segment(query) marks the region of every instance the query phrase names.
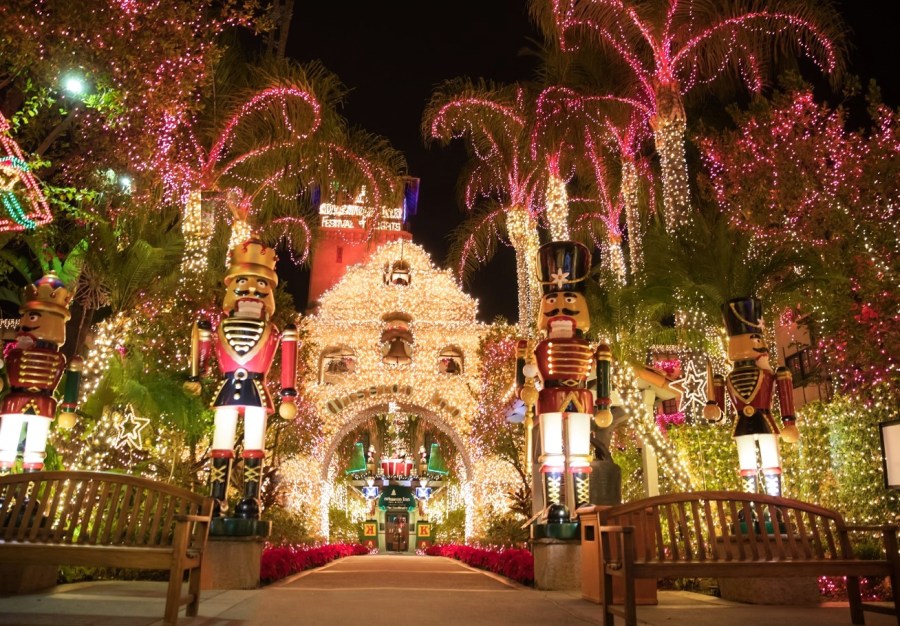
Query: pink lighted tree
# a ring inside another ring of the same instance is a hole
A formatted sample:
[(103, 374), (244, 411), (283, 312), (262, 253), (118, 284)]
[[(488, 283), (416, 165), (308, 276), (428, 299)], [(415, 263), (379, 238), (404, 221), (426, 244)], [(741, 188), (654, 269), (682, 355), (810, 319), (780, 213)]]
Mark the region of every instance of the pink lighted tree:
[(662, 173), (664, 216), (667, 229), (673, 230), (690, 218), (690, 194), (685, 154), (686, 118), (683, 100), (688, 93), (740, 80), (754, 92), (760, 91), (766, 82), (768, 65), (782, 55), (809, 57), (822, 71), (837, 77), (842, 67), (843, 39), (838, 16), (829, 3), (772, 0), (763, 3), (741, 0), (726, 3), (703, 0), (532, 0), (531, 12), (546, 34), (556, 41), (562, 51), (576, 53), (593, 48), (627, 79), (621, 94), (644, 104), (653, 133)]
[(829, 273), (818, 289), (818, 297), (798, 307), (805, 320), (812, 322), (821, 339), (818, 346), (829, 373), (844, 390), (862, 389), (879, 382), (896, 381), (900, 368), (896, 346), (900, 345), (900, 300), (896, 287), (898, 279), (898, 245), (895, 226), (900, 216), (900, 173), (897, 166), (900, 149), (900, 129), (896, 112), (877, 104), (870, 107), (873, 117), (869, 130), (848, 131), (845, 111), (817, 104), (809, 91), (801, 91), (778, 97), (772, 105), (760, 103), (751, 111), (738, 117), (739, 130), (704, 139), (702, 149), (708, 173), (708, 189), (734, 226), (748, 231), (770, 251), (794, 247), (816, 249)]
[(541, 154), (531, 151), (531, 134), (534, 116), (534, 99), (521, 86), (501, 86), (482, 81), (475, 83), (461, 78), (444, 83), (434, 92), (423, 116), (423, 133), (427, 139), (446, 144), (457, 138), (464, 140), (470, 158), (461, 180), (463, 203), (473, 215), (456, 234), (457, 240), (451, 253), (456, 259), (457, 274), (463, 277), (491, 258), (498, 240), (507, 239), (515, 250), (517, 271), (519, 324), (523, 331), (536, 319), (538, 296), (534, 265), (539, 244), (537, 227), (547, 183), (548, 167)]

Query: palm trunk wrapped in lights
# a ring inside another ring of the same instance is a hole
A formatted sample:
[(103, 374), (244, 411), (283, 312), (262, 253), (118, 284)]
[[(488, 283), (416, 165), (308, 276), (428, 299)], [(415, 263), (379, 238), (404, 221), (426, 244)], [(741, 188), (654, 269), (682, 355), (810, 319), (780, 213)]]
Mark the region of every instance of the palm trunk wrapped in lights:
[(549, 176), (546, 201), (546, 214), (549, 225), (550, 234), (553, 241), (565, 241), (570, 239), (568, 220), (569, 215), (568, 206), (568, 197), (564, 180), (551, 171)]
[(625, 259), (621, 244), (622, 240), (620, 235), (610, 233), (603, 245), (602, 250), (602, 261), (615, 278), (619, 285), (625, 285), (627, 282), (627, 276)]
[(513, 208), (507, 212), (507, 229), (510, 240), (516, 254), (516, 264), (517, 268), (519, 325), (521, 335), (525, 337), (533, 337), (538, 305), (540, 298), (537, 280), (536, 262), (538, 249), (540, 245), (536, 223), (527, 210), (520, 208)]
[(690, 217), (690, 197), (685, 146), (686, 128), (686, 118), (680, 93), (677, 83), (661, 82), (656, 86), (657, 113), (651, 121), (656, 149), (660, 159), (661, 173), (663, 189), (664, 222), (667, 231), (672, 232), (685, 226)]
[(621, 176), (621, 193), (624, 204), (629, 246), (630, 268), (633, 277), (640, 273), (643, 262), (643, 253), (642, 244), (643, 234), (639, 203), (639, 178), (636, 163), (632, 160), (623, 158)]
[(209, 246), (214, 230), (214, 222), (208, 211), (204, 212), (204, 203), (209, 204), (211, 200), (203, 198), (204, 193), (199, 190), (190, 191), (187, 199), (181, 225), (185, 243), (180, 271), (183, 288), (190, 281), (196, 279), (204, 274), (208, 265), (208, 254)]

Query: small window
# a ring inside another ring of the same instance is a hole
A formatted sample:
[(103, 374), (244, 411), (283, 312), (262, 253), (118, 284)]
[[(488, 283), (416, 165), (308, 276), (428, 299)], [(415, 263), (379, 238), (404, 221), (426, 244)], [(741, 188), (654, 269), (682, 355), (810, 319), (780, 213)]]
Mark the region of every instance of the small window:
[(437, 369), (440, 374), (460, 375), (463, 371), (463, 355), (461, 350), (454, 346), (449, 346), (442, 349), (438, 357)]
[(401, 286), (409, 286), (411, 281), (410, 268), (409, 264), (403, 260), (398, 260), (389, 264), (385, 264), (384, 271), (384, 280), (385, 284)]
[(346, 346), (339, 346), (325, 350), (322, 355), (320, 373), (320, 382), (324, 384), (335, 384), (340, 382), (345, 376), (353, 374), (356, 368), (357, 358), (353, 350)]
[(785, 364), (791, 372), (792, 376), (796, 381), (801, 383), (809, 377), (812, 371), (809, 349), (805, 348), (785, 358)]

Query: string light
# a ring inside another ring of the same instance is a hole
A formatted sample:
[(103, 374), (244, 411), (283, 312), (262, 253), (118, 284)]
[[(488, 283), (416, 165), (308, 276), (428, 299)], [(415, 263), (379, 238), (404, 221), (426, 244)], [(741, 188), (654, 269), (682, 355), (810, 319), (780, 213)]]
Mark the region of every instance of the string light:
[[(461, 447), (468, 447), (469, 419), (477, 410), (477, 400), (471, 390), (478, 387), (481, 368), (478, 347), (487, 327), (476, 320), (477, 302), (461, 290), (452, 273), (435, 267), (424, 249), (409, 242), (395, 241), (380, 246), (366, 263), (348, 268), (344, 278), (321, 296), (318, 312), (303, 319), (301, 323), (309, 349), (305, 368), (311, 375), (303, 395), (315, 409), (321, 420), (316, 451), (305, 459), (305, 476), (321, 476), (326, 451), (335, 449), (335, 440), (345, 435), (348, 418), (371, 414), (393, 401), (402, 407), (419, 407), (443, 431), (455, 433)], [(405, 324), (414, 339), (411, 362), (403, 364), (385, 363), (381, 340), (386, 318), (409, 319)], [(350, 348), (355, 358), (354, 370), (337, 376), (319, 377), (320, 369), (327, 364), (323, 356), (336, 347)], [(453, 347), (461, 354), (462, 371), (454, 375), (439, 372), (440, 356), (452, 338)], [(401, 259), (409, 266), (409, 283), (401, 286), (385, 279), (385, 270)], [(483, 459), (473, 450), (470, 466), (462, 470), (468, 482), (484, 480)], [(325, 484), (318, 496), (326, 499), (333, 495), (333, 487)], [(327, 529), (327, 505), (320, 502), (321, 521)], [(473, 529), (483, 522), (466, 519)], [(476, 508), (474, 495), (469, 496), (473, 512)]]
[(568, 220), (569, 213), (568, 200), (565, 181), (551, 170), (549, 177), (546, 199), (546, 216), (549, 224), (550, 236), (553, 241), (565, 241), (570, 239)]
[[(741, 69), (740, 77), (754, 93), (762, 88), (761, 55), (756, 53), (757, 48), (778, 40), (817, 64), (823, 72), (834, 72), (838, 61), (836, 47), (820, 25), (798, 15), (772, 11), (721, 12), (702, 19), (692, 0), (673, 0), (668, 10), (662, 13), (647, 15), (640, 5), (629, 3), (608, 3), (601, 0), (560, 0), (551, 4), (555, 33), (562, 52), (578, 52), (588, 45), (602, 46), (603, 50), (618, 59), (633, 76), (637, 94), (625, 94), (642, 103), (653, 131), (662, 171), (664, 220), (668, 230), (684, 228), (690, 219), (690, 199), (684, 147), (686, 124), (682, 99), (684, 94), (709, 83), (736, 67)], [(712, 49), (716, 51), (716, 62), (709, 62)]]
[[(33, 175), (18, 144), (9, 136), (10, 126), (8, 121), (0, 112), (0, 146), (4, 150), (0, 156), (0, 199), (8, 217), (0, 217), (0, 232), (11, 231), (31, 230), (50, 221), (52, 217), (47, 201), (40, 189), (39, 184)], [(19, 186), (23, 186), (29, 209), (23, 206), (15, 190)]]
[(538, 235), (536, 222), (526, 210), (517, 208), (507, 211), (507, 228), (510, 240), (516, 252), (516, 261), (519, 309), (519, 324), (522, 335), (526, 337), (532, 337), (536, 333), (533, 320), (536, 320), (540, 298), (536, 262), (540, 241)]

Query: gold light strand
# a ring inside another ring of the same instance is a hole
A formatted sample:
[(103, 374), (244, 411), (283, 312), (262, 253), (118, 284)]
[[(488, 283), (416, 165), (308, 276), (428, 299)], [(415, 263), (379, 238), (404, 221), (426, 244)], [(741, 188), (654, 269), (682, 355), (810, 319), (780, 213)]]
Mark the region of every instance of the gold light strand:
[(604, 265), (615, 278), (617, 283), (621, 285), (627, 284), (627, 274), (624, 255), (621, 243), (621, 237), (611, 235), (602, 245), (601, 256), (601, 260)]
[(107, 371), (109, 362), (117, 350), (123, 347), (126, 338), (131, 331), (133, 324), (132, 320), (125, 312), (119, 312), (111, 317), (98, 323), (94, 335), (94, 343), (85, 360), (82, 375), (80, 400), (82, 404), (97, 390)]
[(662, 471), (670, 478), (678, 489), (685, 492), (692, 490), (692, 481), (689, 468), (683, 461), (674, 447), (659, 430), (652, 409), (647, 407), (643, 400), (643, 394), (639, 387), (638, 382), (631, 367), (623, 367), (613, 366), (613, 389), (618, 391), (623, 401), (622, 408), (627, 416), (631, 416), (627, 423), (632, 425), (645, 445), (650, 445), (658, 457)]
[[(233, 222), (228, 246), (228, 250), (232, 250), (249, 239), (252, 233), (252, 229), (250, 225), (245, 219), (239, 218), (235, 218)], [(226, 266), (231, 262), (229, 258), (226, 262)]]

